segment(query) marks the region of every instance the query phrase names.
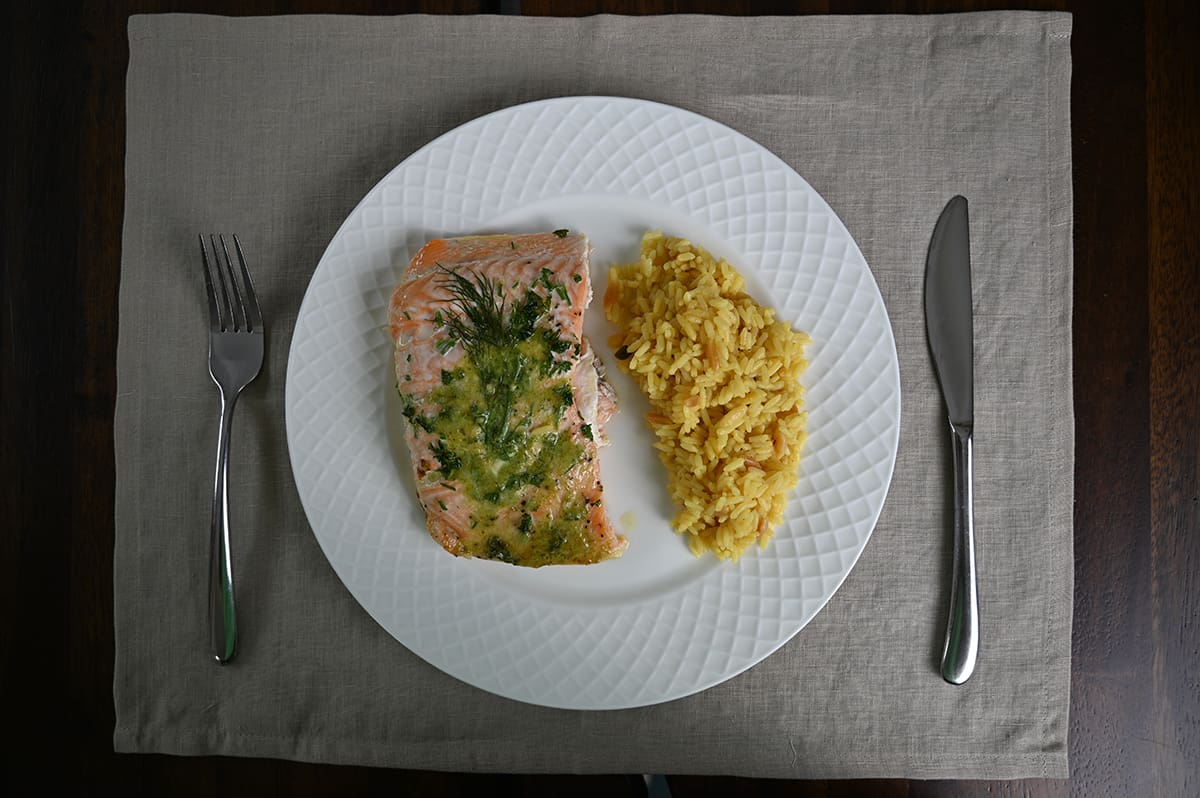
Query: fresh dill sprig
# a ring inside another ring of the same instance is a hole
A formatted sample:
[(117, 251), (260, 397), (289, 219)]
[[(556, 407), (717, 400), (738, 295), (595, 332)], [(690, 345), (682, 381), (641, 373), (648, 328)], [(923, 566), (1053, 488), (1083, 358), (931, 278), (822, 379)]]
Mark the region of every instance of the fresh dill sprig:
[[(476, 272), (469, 272), (467, 277), (438, 264), (443, 272), (442, 286), (451, 294), (450, 304), (460, 312), (445, 314), (441, 320), (443, 329), (449, 332), (447, 340), (462, 343), (468, 352), (475, 351), (481, 346), (509, 347), (528, 339), (534, 332), (540, 320), (550, 308), (550, 298), (530, 290), (523, 300), (513, 303), (510, 312), (506, 312), (506, 303), (498, 289), (499, 281), (493, 281)], [(544, 274), (535, 284), (544, 284), (548, 293), (561, 286), (548, 283)]]
[(444, 274), (442, 285), (451, 295), (450, 303), (459, 310), (460, 314), (449, 314), (442, 325), (450, 331), (450, 337), (459, 340), (469, 352), (482, 344), (504, 345), (508, 342), (508, 325), (505, 318), (503, 298), (498, 294), (492, 281), (477, 272), (471, 272), (469, 277), (439, 265)]
[(444, 313), (442, 328), (448, 335), (437, 346), (443, 355), (459, 342), (473, 359), (481, 377), (485, 416), (482, 425), (483, 441), (493, 449), (508, 458), (519, 444), (520, 430), (514, 431), (510, 425), (517, 393), (530, 378), (524, 357), (516, 346), (531, 337), (537, 328), (537, 324), (550, 308), (550, 299), (530, 289), (523, 300), (515, 302), (506, 313), (506, 302), (498, 288), (502, 284), (476, 272), (458, 273), (438, 264), (443, 273), (442, 286), (450, 295), (449, 303), (457, 312)]

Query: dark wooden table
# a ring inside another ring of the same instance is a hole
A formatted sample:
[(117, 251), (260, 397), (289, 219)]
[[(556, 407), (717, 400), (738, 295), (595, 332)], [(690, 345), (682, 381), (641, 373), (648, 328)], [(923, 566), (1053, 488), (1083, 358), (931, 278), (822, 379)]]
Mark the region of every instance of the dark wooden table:
[(4, 4), (1, 32), (5, 60), (3, 290), (0, 305), (0, 450), (3, 530), (0, 534), (0, 693), (10, 740), (3, 752), (6, 794), (26, 784), (40, 794), (68, 781), (85, 792), (135, 794), (460, 794), (618, 796), (645, 794), (640, 777), (556, 777), (464, 775), (312, 765), (265, 760), (112, 754), (113, 407), (123, 192), (125, 25), (130, 12), (176, 11), (254, 14), (338, 11), (349, 13), (456, 12), (552, 14), (698, 12), (752, 14), (943, 12), (1020, 7), (1074, 11), (1072, 112), (1075, 220), (1074, 371), (1076, 426), (1075, 594), (1070, 781), (986, 782), (812, 782), (670, 777), (676, 797), (729, 795), (968, 795), (1200, 796), (1200, 204), (1200, 16), (1193, 2), (972, 2), (968, 0), (744, 0), (726, 3), (697, 0), (436, 0), (404, 2), (122, 0), (114, 2)]

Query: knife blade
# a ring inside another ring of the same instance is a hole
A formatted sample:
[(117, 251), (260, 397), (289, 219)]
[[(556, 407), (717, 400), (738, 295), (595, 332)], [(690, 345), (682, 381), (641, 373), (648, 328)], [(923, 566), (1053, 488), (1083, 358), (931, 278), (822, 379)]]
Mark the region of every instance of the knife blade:
[(935, 369), (945, 403), (950, 427), (954, 472), (954, 546), (950, 605), (941, 668), (943, 679), (953, 684), (962, 684), (973, 674), (978, 655), (979, 639), (979, 615), (973, 520), (973, 426), (974, 422), (973, 357), (973, 325), (968, 204), (963, 196), (955, 196), (946, 204), (935, 225), (926, 261), (925, 308), (927, 335)]

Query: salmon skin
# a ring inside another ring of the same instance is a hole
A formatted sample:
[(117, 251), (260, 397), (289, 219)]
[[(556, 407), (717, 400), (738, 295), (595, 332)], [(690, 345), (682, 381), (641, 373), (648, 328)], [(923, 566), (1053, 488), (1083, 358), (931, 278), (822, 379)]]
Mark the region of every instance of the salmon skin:
[(395, 369), (419, 499), (432, 537), (450, 553), (534, 567), (553, 564), (590, 564), (621, 555), (628, 542), (613, 529), (606, 512), (597, 451), (605, 443), (604, 426), (617, 405), (600, 363), (582, 333), (584, 312), (592, 297), (589, 269), (590, 246), (585, 235), (562, 230), (551, 233), (478, 236), (430, 241), (413, 258), (390, 300), (389, 327), (395, 346)]

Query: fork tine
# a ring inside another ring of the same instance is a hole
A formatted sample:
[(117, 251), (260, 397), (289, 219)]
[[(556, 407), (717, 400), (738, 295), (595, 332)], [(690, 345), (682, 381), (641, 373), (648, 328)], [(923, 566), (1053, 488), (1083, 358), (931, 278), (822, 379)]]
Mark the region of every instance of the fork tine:
[[(238, 280), (223, 234), (219, 238), (224, 259), (224, 266), (232, 291), (232, 298), (233, 308), (232, 312), (233, 322), (233, 330), (241, 332), (246, 331), (248, 326), (246, 310)], [(221, 261), (220, 255), (216, 260)]]
[(208, 243), (211, 251), (215, 290), (221, 323), (220, 330), (224, 332), (233, 330), (235, 325), (232, 305), (230, 301), (227, 283), (226, 271), (222, 266), (215, 236), (210, 234)]
[(241, 275), (246, 287), (246, 318), (252, 332), (256, 330), (263, 331), (263, 312), (258, 309), (258, 293), (254, 288), (254, 282), (250, 275), (250, 269), (246, 264), (246, 258), (245, 253), (241, 251), (241, 242), (238, 238), (238, 234), (234, 233), (233, 240), (233, 246), (238, 255), (238, 263), (241, 267)]
[(246, 291), (247, 304), (244, 306), (250, 331), (261, 331), (263, 326), (262, 316), (258, 302), (256, 292), (238, 236), (234, 234), (233, 239)]
[(219, 305), (216, 297), (214, 284), (211, 272), (212, 267), (209, 259), (208, 250), (202, 233), (198, 237), (201, 249), (205, 282), (208, 304), (210, 327), (215, 330), (222, 330), (224, 326)]

